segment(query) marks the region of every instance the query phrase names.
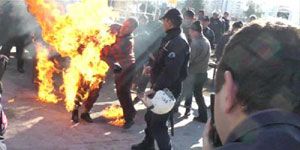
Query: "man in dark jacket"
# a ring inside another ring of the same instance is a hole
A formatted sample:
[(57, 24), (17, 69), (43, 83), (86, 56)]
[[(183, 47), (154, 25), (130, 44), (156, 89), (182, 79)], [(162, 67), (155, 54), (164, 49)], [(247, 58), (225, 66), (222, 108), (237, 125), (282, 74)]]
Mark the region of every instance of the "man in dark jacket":
[(214, 12), (213, 15), (214, 16), (210, 19), (210, 23), (209, 27), (214, 31), (215, 36), (215, 40), (214, 44), (217, 44), (219, 41), (225, 30), (224, 28), (224, 24), (223, 20), (219, 17), (219, 13), (218, 12)]
[(216, 131), (211, 126), (211, 121), (207, 123), (203, 136), (204, 142), (203, 150), (209, 150), (216, 149), (210, 144), (214, 142), (208, 137), (217, 131), (223, 146), (215, 148), (219, 150), (299, 150), (300, 144), (300, 72), (300, 40), (299, 29), (280, 23), (272, 23), (268, 22), (263, 24), (253, 24), (244, 28), (233, 36), (226, 47), (222, 58), (218, 67), (216, 81), (216, 99), (214, 107), (215, 121)]
[(223, 53), (223, 51), (225, 47), (225, 46), (229, 40), (231, 36), (241, 28), (243, 27), (243, 23), (240, 21), (235, 22), (232, 26), (232, 27), (231, 31), (228, 32), (223, 35), (216, 47), (215, 56), (216, 54), (217, 61), (219, 61), (220, 60)]
[(228, 19), (229, 17), (229, 13), (228, 12), (224, 12), (224, 14), (222, 18), (224, 22), (224, 32), (225, 32), (229, 31), (230, 25), (230, 20)]
[[(167, 88), (171, 91), (175, 98), (177, 98), (181, 91), (181, 87), (182, 81), (185, 77), (187, 73), (187, 65), (189, 58), (189, 46), (181, 31), (180, 26), (182, 22), (182, 16), (180, 12), (176, 9), (171, 9), (161, 18), (163, 21), (163, 25), (167, 35), (163, 39), (159, 51), (155, 53), (151, 56), (150, 66), (145, 68), (145, 72), (151, 72), (151, 77), (152, 89), (150, 93), (154, 94), (156, 91), (161, 90)], [(171, 150), (172, 148), (169, 135), (168, 134), (168, 127), (165, 125), (170, 115), (170, 111), (169, 113), (159, 115), (154, 113), (150, 110), (148, 110), (145, 115), (145, 119), (147, 126), (145, 130), (145, 137), (143, 141), (139, 144), (132, 146), (132, 150), (154, 150), (154, 139), (158, 144), (159, 150)]]
[(212, 49), (216, 48), (214, 47), (215, 43), (214, 45), (215, 41), (215, 36), (214, 31), (210, 29), (209, 24), (210, 26), (210, 20), (208, 16), (206, 16), (202, 19), (204, 20), (201, 20), (201, 23), (203, 27), (203, 33), (205, 37), (209, 40), (211, 46), (211, 50)]

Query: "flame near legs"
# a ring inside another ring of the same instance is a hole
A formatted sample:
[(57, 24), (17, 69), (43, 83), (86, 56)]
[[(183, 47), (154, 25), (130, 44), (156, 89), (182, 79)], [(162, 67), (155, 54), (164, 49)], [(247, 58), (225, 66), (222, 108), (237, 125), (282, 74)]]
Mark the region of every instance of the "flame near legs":
[[(61, 70), (63, 74), (63, 82), (61, 86), (63, 97), (66, 104), (66, 109), (69, 111), (73, 110), (75, 100), (80, 94), (85, 96), (79, 96), (81, 101), (85, 101), (88, 96), (88, 92), (98, 87), (99, 83), (102, 82), (108, 69), (108, 65), (99, 57), (104, 46), (113, 44), (115, 41), (115, 37), (109, 33), (107, 21), (116, 17), (116, 13), (112, 11), (112, 9), (108, 7), (108, 0), (85, 0), (69, 5), (64, 12), (55, 0), (26, 0), (30, 12), (36, 19), (42, 29), (43, 40), (57, 52), (61, 57), (69, 59), (69, 66)], [(48, 58), (47, 49), (44, 48), (37, 51), (37, 65), (39, 85), (38, 98), (45, 102), (57, 102), (58, 98), (53, 94), (55, 91), (53, 84), (53, 74), (56, 70), (53, 62), (49, 61)], [(79, 86), (85, 86), (83, 88)]]
[(125, 121), (123, 118), (123, 112), (122, 108), (118, 105), (112, 105), (107, 107), (99, 114), (105, 118), (109, 120), (112, 120), (108, 123), (114, 126), (116, 126), (120, 127), (124, 125)]
[(36, 82), (38, 83), (39, 87), (38, 96), (40, 101), (44, 102), (57, 103), (58, 101), (58, 99), (54, 93), (53, 79), (53, 74), (55, 70), (54, 65), (54, 63), (48, 60), (48, 50), (40, 45), (42, 44), (38, 44), (36, 45), (37, 53), (37, 64), (36, 68), (38, 68), (38, 74), (37, 78), (38, 78)]

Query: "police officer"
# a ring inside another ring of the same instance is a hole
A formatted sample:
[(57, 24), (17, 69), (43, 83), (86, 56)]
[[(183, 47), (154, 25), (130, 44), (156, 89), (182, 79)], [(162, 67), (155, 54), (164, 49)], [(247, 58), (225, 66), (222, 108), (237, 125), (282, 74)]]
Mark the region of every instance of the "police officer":
[[(167, 88), (171, 91), (175, 98), (179, 96), (181, 89), (182, 80), (186, 77), (187, 73), (187, 65), (189, 58), (189, 46), (187, 41), (185, 37), (180, 28), (183, 18), (180, 12), (176, 9), (170, 9), (161, 19), (163, 22), (164, 29), (167, 34), (163, 39), (159, 50), (151, 55), (149, 62), (149, 66), (145, 67), (144, 72), (150, 74), (151, 81), (152, 85), (152, 94), (159, 90)], [(171, 150), (172, 148), (169, 135), (168, 130), (166, 123), (169, 118), (171, 112), (161, 115), (153, 113), (151, 110), (148, 110), (145, 115), (146, 127), (145, 132), (145, 136), (144, 140), (140, 144), (132, 145), (132, 150), (155, 150), (154, 141), (155, 139), (160, 150)]]

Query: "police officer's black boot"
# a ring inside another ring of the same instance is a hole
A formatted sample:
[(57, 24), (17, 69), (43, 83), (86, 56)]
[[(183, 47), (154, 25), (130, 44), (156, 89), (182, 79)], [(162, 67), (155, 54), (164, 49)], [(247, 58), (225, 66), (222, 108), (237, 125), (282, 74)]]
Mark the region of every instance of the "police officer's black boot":
[(133, 145), (132, 144), (131, 150), (155, 150), (154, 140), (153, 143), (151, 140), (151, 142), (145, 139), (141, 142), (141, 143)]
[(145, 134), (146, 134), (144, 139), (141, 143), (133, 145), (132, 144), (131, 150), (155, 150), (154, 138), (151, 135), (150, 137), (151, 133), (148, 131), (150, 130), (145, 129)]

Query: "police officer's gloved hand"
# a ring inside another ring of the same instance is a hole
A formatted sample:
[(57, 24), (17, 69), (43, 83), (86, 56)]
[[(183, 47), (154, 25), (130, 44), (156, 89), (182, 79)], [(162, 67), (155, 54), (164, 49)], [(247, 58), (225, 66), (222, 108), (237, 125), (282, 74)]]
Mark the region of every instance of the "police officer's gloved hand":
[(113, 66), (113, 72), (116, 73), (121, 73), (122, 72), (122, 68), (120, 64), (118, 63), (114, 63)]

